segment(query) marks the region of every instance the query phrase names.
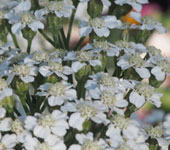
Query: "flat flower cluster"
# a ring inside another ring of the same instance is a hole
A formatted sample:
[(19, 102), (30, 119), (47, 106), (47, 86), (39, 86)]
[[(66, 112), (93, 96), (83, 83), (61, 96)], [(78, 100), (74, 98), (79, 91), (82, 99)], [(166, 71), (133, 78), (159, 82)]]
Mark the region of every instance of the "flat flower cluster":
[[(157, 107), (161, 107), (161, 100), (162, 94), (155, 91), (170, 73), (170, 59), (161, 55), (160, 50), (153, 47), (144, 46), (143, 41), (134, 42), (129, 40), (130, 30), (136, 30), (143, 33), (148, 30), (151, 32), (155, 29), (161, 32), (165, 31), (164, 27), (159, 23), (148, 17), (140, 18), (139, 14), (143, 4), (147, 3), (147, 0), (117, 0), (113, 1), (107, 0), (53, 0), (42, 3), (37, 1), (25, 0), (10, 0), (0, 7), (0, 28), (4, 28), (0, 34), (0, 150), (98, 150), (168, 150), (170, 135), (170, 120), (168, 115), (165, 122), (155, 126), (142, 124), (131, 118), (131, 114), (135, 112), (139, 109), (147, 102), (151, 103)], [(69, 47), (71, 31), (75, 14), (79, 3), (87, 3), (88, 7), (87, 11), (90, 17), (88, 21), (81, 21), (79, 31), (81, 39), (73, 49)], [(137, 11), (131, 16), (135, 19), (140, 22), (140, 25), (133, 24), (129, 25), (122, 21), (120, 16), (113, 13), (111, 7), (127, 7), (127, 5)], [(51, 50), (31, 51), (31, 45), (33, 50), (32, 40), (37, 33), (41, 34), (54, 48)], [(113, 30), (123, 30), (122, 37), (114, 42), (106, 39)], [(16, 35), (21, 34), (28, 42), (26, 51), (20, 48)], [(70, 22), (67, 37), (63, 28), (69, 18)], [(109, 10), (107, 15), (102, 16), (102, 12), (103, 6), (106, 6)], [(80, 45), (86, 37), (89, 37), (89, 42), (83, 46)], [(7, 35), (11, 36), (12, 42), (8, 42)]]

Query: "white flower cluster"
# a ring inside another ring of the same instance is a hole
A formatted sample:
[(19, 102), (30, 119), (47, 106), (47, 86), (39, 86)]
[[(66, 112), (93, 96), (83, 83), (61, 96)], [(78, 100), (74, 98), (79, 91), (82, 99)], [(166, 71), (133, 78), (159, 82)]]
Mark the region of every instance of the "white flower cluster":
[[(112, 7), (118, 5), (124, 6), (129, 5), (139, 13), (141, 11), (142, 5), (148, 2), (147, 0), (117, 0), (113, 1), (107, 0), (46, 0), (43, 4), (37, 1), (27, 0), (10, 0), (0, 7), (0, 28), (4, 27), (0, 36), (0, 144), (0, 150), (89, 150), (146, 150), (155, 149), (168, 150), (170, 133), (170, 129), (169, 124), (170, 120), (168, 116), (165, 122), (155, 126), (150, 125), (144, 126), (132, 119), (131, 114), (142, 107), (146, 102), (150, 102), (157, 107), (161, 107), (161, 100), (162, 94), (156, 92), (157, 84), (161, 84), (170, 73), (170, 59), (161, 55), (160, 51), (154, 47), (146, 47), (142, 42), (136, 43), (127, 38), (119, 39), (114, 42), (106, 40), (112, 30), (136, 29), (137, 30), (151, 30), (155, 29), (161, 32), (165, 32), (163, 26), (159, 23), (147, 18), (136, 18), (142, 24), (129, 26), (121, 22), (120, 17), (109, 14), (101, 17), (100, 11), (103, 6)], [(81, 39), (73, 49), (69, 46), (71, 30), (74, 20), (74, 16), (79, 3), (88, 3), (89, 21), (81, 21), (79, 31)], [(54, 50), (45, 50), (30, 52), (31, 43), (37, 31), (50, 43), (54, 46)], [(21, 33), (28, 42), (27, 53), (20, 49), (16, 35)], [(68, 19), (70, 18), (67, 38), (64, 32), (63, 27)], [(82, 45), (83, 39), (89, 35), (89, 43)], [(6, 42), (8, 34), (10, 34), (13, 42)], [(95, 15), (93, 9), (97, 11)]]

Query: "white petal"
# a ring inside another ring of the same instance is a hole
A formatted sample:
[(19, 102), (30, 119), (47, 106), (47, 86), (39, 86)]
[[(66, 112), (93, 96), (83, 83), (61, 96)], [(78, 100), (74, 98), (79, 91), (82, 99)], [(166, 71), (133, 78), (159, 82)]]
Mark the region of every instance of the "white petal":
[(49, 76), (53, 73), (50, 71), (49, 72), (49, 67), (47, 66), (41, 66), (39, 69), (39, 71), (41, 74), (42, 75), (45, 77)]
[(89, 62), (91, 66), (101, 66), (101, 61), (99, 60), (90, 60)]
[(34, 81), (34, 77), (32, 76), (28, 76), (30, 75), (23, 77), (19, 77), (26, 83), (33, 82)]
[(150, 74), (149, 70), (145, 68), (135, 68), (136, 72), (138, 73), (141, 78), (146, 79), (150, 78), (151, 75)]
[(108, 37), (110, 33), (109, 29), (102, 27), (104, 28), (94, 28), (94, 32), (100, 37), (105, 36), (103, 37)]
[(81, 146), (77, 144), (74, 144), (70, 146), (68, 150), (81, 150)]
[(41, 126), (36, 126), (33, 131), (34, 135), (38, 137), (43, 138), (43, 139), (50, 135), (50, 129), (49, 128), (45, 128)]
[(20, 23), (20, 22), (15, 24), (14, 24), (11, 29), (14, 34), (19, 34), (21, 31), (25, 26), (26, 25)]
[(142, 107), (145, 102), (144, 96), (140, 96), (137, 92), (132, 92), (129, 97), (130, 102), (136, 106), (138, 109), (139, 107), (140, 109), (141, 105)]
[(48, 102), (50, 106), (62, 105), (64, 101), (65, 100), (61, 97), (50, 96), (48, 99)]
[(83, 123), (85, 120), (85, 119), (81, 117), (80, 113), (75, 113), (71, 115), (69, 121), (69, 125), (72, 127), (77, 129), (81, 131), (83, 128)]
[(27, 26), (33, 30), (31, 31), (35, 31), (35, 32), (39, 29), (44, 29), (44, 24), (39, 21), (36, 21), (32, 23)]
[(155, 76), (158, 81), (161, 81), (165, 79), (165, 73), (163, 72), (162, 71), (160, 67), (157, 66), (155, 67), (151, 70), (151, 73)]
[(91, 28), (87, 26), (88, 27), (81, 27), (79, 31), (80, 36), (82, 37), (83, 36), (87, 36), (90, 32), (91, 34), (92, 29), (93, 28)]
[(85, 63), (81, 63), (77, 61), (75, 62), (73, 62), (71, 68), (72, 66), (72, 68), (74, 72), (78, 72), (82, 67), (86, 65)]
[(7, 135), (4, 135), (2, 139), (2, 143), (4, 143), (6, 148), (8, 149), (13, 148), (16, 144), (17, 143), (16, 136), (15, 134), (9, 135), (10, 134), (5, 134)]

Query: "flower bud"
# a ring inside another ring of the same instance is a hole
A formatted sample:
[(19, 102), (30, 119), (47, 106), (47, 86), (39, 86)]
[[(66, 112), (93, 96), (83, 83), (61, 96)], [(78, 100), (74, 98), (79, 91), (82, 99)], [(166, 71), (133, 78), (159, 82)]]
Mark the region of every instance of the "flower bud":
[(21, 81), (16, 81), (16, 90), (19, 95), (21, 95), (22, 93), (22, 95), (28, 91), (29, 85), (28, 83), (25, 83)]
[(1, 100), (0, 105), (2, 105), (7, 111), (11, 113), (12, 111), (13, 113), (14, 103), (14, 99), (11, 95), (10, 97), (5, 97), (5, 98)]
[(88, 3), (88, 7), (87, 11), (89, 15), (91, 18), (100, 17), (103, 9), (103, 5), (101, 1), (99, 0), (90, 0)]
[(46, 79), (46, 82), (55, 83), (59, 81), (58, 77), (55, 75), (51, 75), (47, 77), (49, 78)]

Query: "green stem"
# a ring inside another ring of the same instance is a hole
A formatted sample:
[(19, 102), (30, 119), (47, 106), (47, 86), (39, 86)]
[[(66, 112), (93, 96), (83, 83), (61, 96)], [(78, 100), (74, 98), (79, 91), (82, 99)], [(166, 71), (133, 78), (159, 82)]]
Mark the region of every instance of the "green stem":
[(19, 48), (19, 45), (15, 34), (14, 34), (10, 31), (11, 36), (13, 40), (14, 44), (16, 48)]
[(28, 39), (27, 52), (29, 55), (31, 51), (32, 39)]
[(76, 46), (73, 48), (75, 51), (79, 48), (86, 37), (81, 37)]
[(50, 43), (53, 47), (55, 47), (55, 43), (45, 34), (42, 30), (39, 30), (40, 34)]
[(65, 48), (69, 49), (69, 44), (68, 46), (67, 41), (63, 28), (60, 30), (61, 35), (64, 45), (63, 47), (67, 47)]
[(72, 28), (75, 16), (76, 11), (79, 3), (76, 3), (75, 6), (75, 8), (72, 12), (69, 24), (67, 36), (67, 48), (69, 49), (70, 38), (71, 36)]
[(65, 44), (63, 43), (61, 38), (60, 35), (60, 33), (58, 36), (59, 44), (62, 49), (64, 49)]

